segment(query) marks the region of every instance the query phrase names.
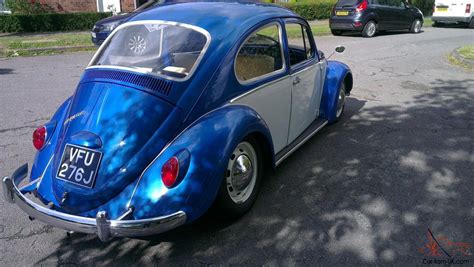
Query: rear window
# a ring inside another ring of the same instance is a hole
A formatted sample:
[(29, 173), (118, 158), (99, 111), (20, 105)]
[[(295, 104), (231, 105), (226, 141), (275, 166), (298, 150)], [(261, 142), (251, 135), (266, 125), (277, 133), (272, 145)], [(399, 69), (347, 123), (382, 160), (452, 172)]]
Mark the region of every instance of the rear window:
[(114, 32), (112, 37), (104, 44), (91, 62), (90, 66), (109, 66), (132, 69), (140, 72), (153, 74), (174, 80), (183, 80), (191, 76), (194, 70), (198, 64), (206, 49), (210, 40), (209, 34), (204, 30), (193, 26), (168, 22), (147, 22), (145, 23), (131, 23), (122, 25)]
[(338, 7), (351, 7), (356, 5), (361, 1), (359, 0), (339, 0), (336, 5)]

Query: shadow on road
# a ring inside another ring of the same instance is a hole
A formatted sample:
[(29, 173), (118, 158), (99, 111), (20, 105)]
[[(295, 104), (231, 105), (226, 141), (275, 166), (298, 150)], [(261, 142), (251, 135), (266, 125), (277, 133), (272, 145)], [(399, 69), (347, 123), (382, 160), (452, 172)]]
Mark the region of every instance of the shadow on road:
[[(217, 223), (207, 215), (195, 224), (146, 240), (116, 239), (109, 243), (102, 243), (91, 235), (75, 235), (70, 238), (64, 237), (57, 251), (44, 259), (58, 256), (61, 264), (78, 263), (110, 264), (114, 262), (138, 264), (151, 263), (174, 263), (193, 262), (198, 264), (221, 263), (283, 264), (292, 263), (303, 265), (317, 262), (324, 265), (341, 264), (420, 264), (426, 256), (421, 249), (427, 241), (426, 233), (429, 227), (436, 236), (446, 236), (453, 241), (474, 243), (474, 211), (472, 204), (474, 161), (474, 90), (474, 79), (458, 81), (440, 79), (428, 86), (409, 82), (402, 83), (403, 90), (417, 91), (415, 98), (401, 106), (367, 106), (365, 102), (353, 97), (349, 98), (345, 116), (338, 124), (328, 127), (302, 147), (277, 169), (277, 173), (265, 180), (259, 199), (253, 209), (239, 221), (229, 224)], [(454, 255), (459, 258), (467, 255), (460, 252)]]
[(5, 68), (0, 68), (0, 75), (12, 74), (14, 71), (13, 69)]

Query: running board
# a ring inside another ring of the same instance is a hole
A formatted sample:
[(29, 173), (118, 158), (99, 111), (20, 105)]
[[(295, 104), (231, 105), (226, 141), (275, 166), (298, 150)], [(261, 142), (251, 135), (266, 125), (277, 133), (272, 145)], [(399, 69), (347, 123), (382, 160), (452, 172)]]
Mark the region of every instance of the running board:
[(327, 120), (322, 119), (318, 118), (297, 138), (290, 144), (288, 146), (278, 153), (277, 153), (275, 157), (276, 161), (276, 167), (280, 164), (288, 157), (307, 141), (324, 127), (328, 122)]

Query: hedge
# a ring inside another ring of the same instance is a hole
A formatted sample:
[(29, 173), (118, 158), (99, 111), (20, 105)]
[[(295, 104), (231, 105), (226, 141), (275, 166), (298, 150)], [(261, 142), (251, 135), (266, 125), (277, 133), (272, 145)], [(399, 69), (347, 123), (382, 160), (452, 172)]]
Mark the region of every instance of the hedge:
[(414, 7), (415, 6), (420, 9), (425, 16), (431, 16), (433, 12), (433, 7), (435, 4), (435, 0), (412, 0), (411, 3)]
[(279, 4), (289, 9), (298, 14), (307, 20), (324, 19), (328, 19), (331, 15), (332, 9), (336, 3), (336, 0), (332, 1), (326, 1), (309, 1), (305, 2), (287, 3), (283, 3)]
[(111, 13), (56, 13), (52, 14), (19, 15), (0, 15), (0, 32), (38, 32), (61, 31), (89, 30), (93, 27), (94, 23), (101, 19), (111, 16)]

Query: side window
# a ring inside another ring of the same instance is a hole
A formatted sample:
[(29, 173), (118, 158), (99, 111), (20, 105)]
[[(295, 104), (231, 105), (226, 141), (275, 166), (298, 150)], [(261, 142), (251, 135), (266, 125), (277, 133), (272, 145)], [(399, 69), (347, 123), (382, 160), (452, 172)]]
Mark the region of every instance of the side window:
[(283, 57), (281, 45), (281, 34), (280, 27), (276, 24), (272, 24), (256, 31), (247, 39), (240, 49), (235, 61), (235, 72), (239, 81), (248, 81), (283, 69)]
[(312, 49), (311, 44), (308, 37), (308, 31), (306, 27), (298, 23), (286, 23), (285, 26), (288, 38), (290, 61), (290, 65), (292, 66), (302, 62), (312, 57), (313, 53)]

